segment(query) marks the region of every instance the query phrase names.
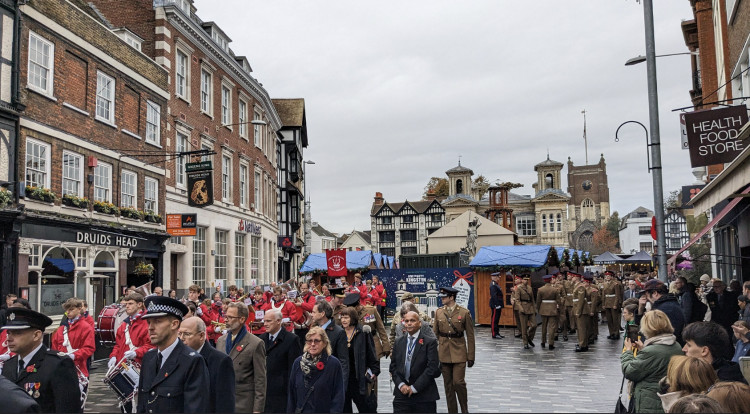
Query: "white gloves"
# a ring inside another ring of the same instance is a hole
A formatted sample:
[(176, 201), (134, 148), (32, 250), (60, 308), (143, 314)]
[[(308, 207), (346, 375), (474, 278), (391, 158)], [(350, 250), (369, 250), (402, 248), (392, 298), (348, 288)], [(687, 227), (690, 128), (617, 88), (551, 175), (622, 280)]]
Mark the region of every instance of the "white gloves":
[(0, 362), (4, 362), (10, 359), (11, 357), (9, 353), (4, 354), (0, 355)]
[(74, 353), (70, 353), (66, 355), (68, 356), (72, 359), (70, 360), (75, 360), (75, 356)]
[(201, 307), (197, 307), (196, 310), (196, 314), (197, 316), (201, 316), (203, 315), (203, 311), (202, 311)]
[(128, 350), (130, 351), (127, 351), (123, 354), (125, 358), (131, 360), (135, 359), (136, 355), (136, 352), (134, 351)]
[(108, 370), (110, 370), (117, 364), (117, 360), (116, 357), (111, 357), (108, 363)]

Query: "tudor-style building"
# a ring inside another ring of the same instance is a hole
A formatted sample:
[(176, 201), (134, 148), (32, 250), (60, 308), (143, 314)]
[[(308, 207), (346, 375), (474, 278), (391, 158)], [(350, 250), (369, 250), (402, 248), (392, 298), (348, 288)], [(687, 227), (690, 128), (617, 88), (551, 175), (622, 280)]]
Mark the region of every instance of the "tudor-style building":
[(688, 243), (690, 238), (687, 226), (687, 221), (682, 209), (670, 209), (665, 216), (665, 229), (666, 251), (668, 255), (672, 255), (679, 251), (681, 247)]
[(386, 203), (381, 192), (377, 192), (375, 196), (371, 211), (371, 243), (373, 252), (396, 257), (403, 255), (427, 253), (427, 236), (444, 225), (446, 221), (446, 211), (437, 200), (407, 201), (399, 203)]

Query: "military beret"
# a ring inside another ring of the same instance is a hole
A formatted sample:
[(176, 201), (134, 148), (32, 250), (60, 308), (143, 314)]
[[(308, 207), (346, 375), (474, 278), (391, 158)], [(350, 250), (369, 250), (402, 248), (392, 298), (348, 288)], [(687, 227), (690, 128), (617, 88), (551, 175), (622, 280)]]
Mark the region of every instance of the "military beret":
[(7, 322), (1, 329), (11, 330), (30, 329), (28, 328), (38, 329), (43, 331), (52, 324), (52, 319), (43, 314), (30, 309), (13, 307), (8, 309)]
[(360, 295), (357, 293), (347, 293), (343, 301), (344, 306), (355, 306), (359, 304), (360, 302)]
[(573, 277), (582, 277), (582, 275), (571, 271), (568, 271), (567, 274), (568, 276)]
[(608, 275), (613, 276), (615, 275), (614, 272), (608, 270), (604, 272), (604, 275)]
[(441, 287), (440, 290), (440, 297), (444, 297), (451, 296), (455, 297), (457, 295), (458, 291), (457, 289), (450, 287)]
[(587, 281), (592, 281), (594, 279), (592, 275), (591, 274), (587, 274), (583, 276), (583, 279)]
[(183, 318), (188, 312), (187, 306), (178, 300), (162, 296), (151, 296), (145, 299), (146, 314), (141, 318), (144, 319), (167, 316), (172, 316), (182, 320)]
[(545, 281), (548, 281), (552, 279), (553, 277), (553, 275), (548, 274), (546, 275), (545, 275), (541, 278)]

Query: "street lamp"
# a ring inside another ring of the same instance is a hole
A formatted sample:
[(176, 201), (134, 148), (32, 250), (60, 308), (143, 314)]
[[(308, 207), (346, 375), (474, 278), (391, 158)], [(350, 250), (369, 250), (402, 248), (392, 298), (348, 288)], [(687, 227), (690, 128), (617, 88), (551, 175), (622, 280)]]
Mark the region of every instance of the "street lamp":
[(310, 202), (307, 198), (307, 188), (306, 165), (309, 164), (313, 165), (317, 163), (311, 160), (303, 161), (303, 192), (305, 210), (304, 211), (305, 218), (304, 227), (304, 254), (305, 256), (310, 254), (311, 234), (310, 206)]
[(664, 206), (659, 124), (658, 105), (658, 91), (657, 86), (653, 7), (652, 0), (643, 0), (644, 12), (646, 53), (648, 93), (649, 118), (651, 141), (650, 147), (651, 151), (654, 206), (656, 220), (658, 272), (660, 280), (667, 282), (666, 248), (665, 244), (666, 240), (664, 232)]
[[(626, 61), (625, 66), (630, 66), (645, 62), (648, 60), (645, 56), (640, 55), (630, 59)], [(663, 57), (683, 55), (692, 55), (697, 56), (700, 54), (697, 52), (682, 52), (680, 53), (675, 53), (669, 54), (657, 55), (654, 57)]]

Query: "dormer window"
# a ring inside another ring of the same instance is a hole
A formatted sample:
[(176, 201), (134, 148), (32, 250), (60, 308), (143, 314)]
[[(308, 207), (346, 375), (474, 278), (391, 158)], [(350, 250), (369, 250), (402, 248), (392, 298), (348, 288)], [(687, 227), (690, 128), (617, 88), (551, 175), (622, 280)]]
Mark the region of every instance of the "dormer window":
[(213, 32), (212, 34), (212, 38), (220, 48), (226, 51), (228, 47), (228, 43), (226, 39), (221, 36), (218, 32)]
[(135, 49), (141, 51), (141, 47), (143, 40), (138, 36), (129, 30), (123, 28), (114, 31), (114, 33), (129, 45)]

